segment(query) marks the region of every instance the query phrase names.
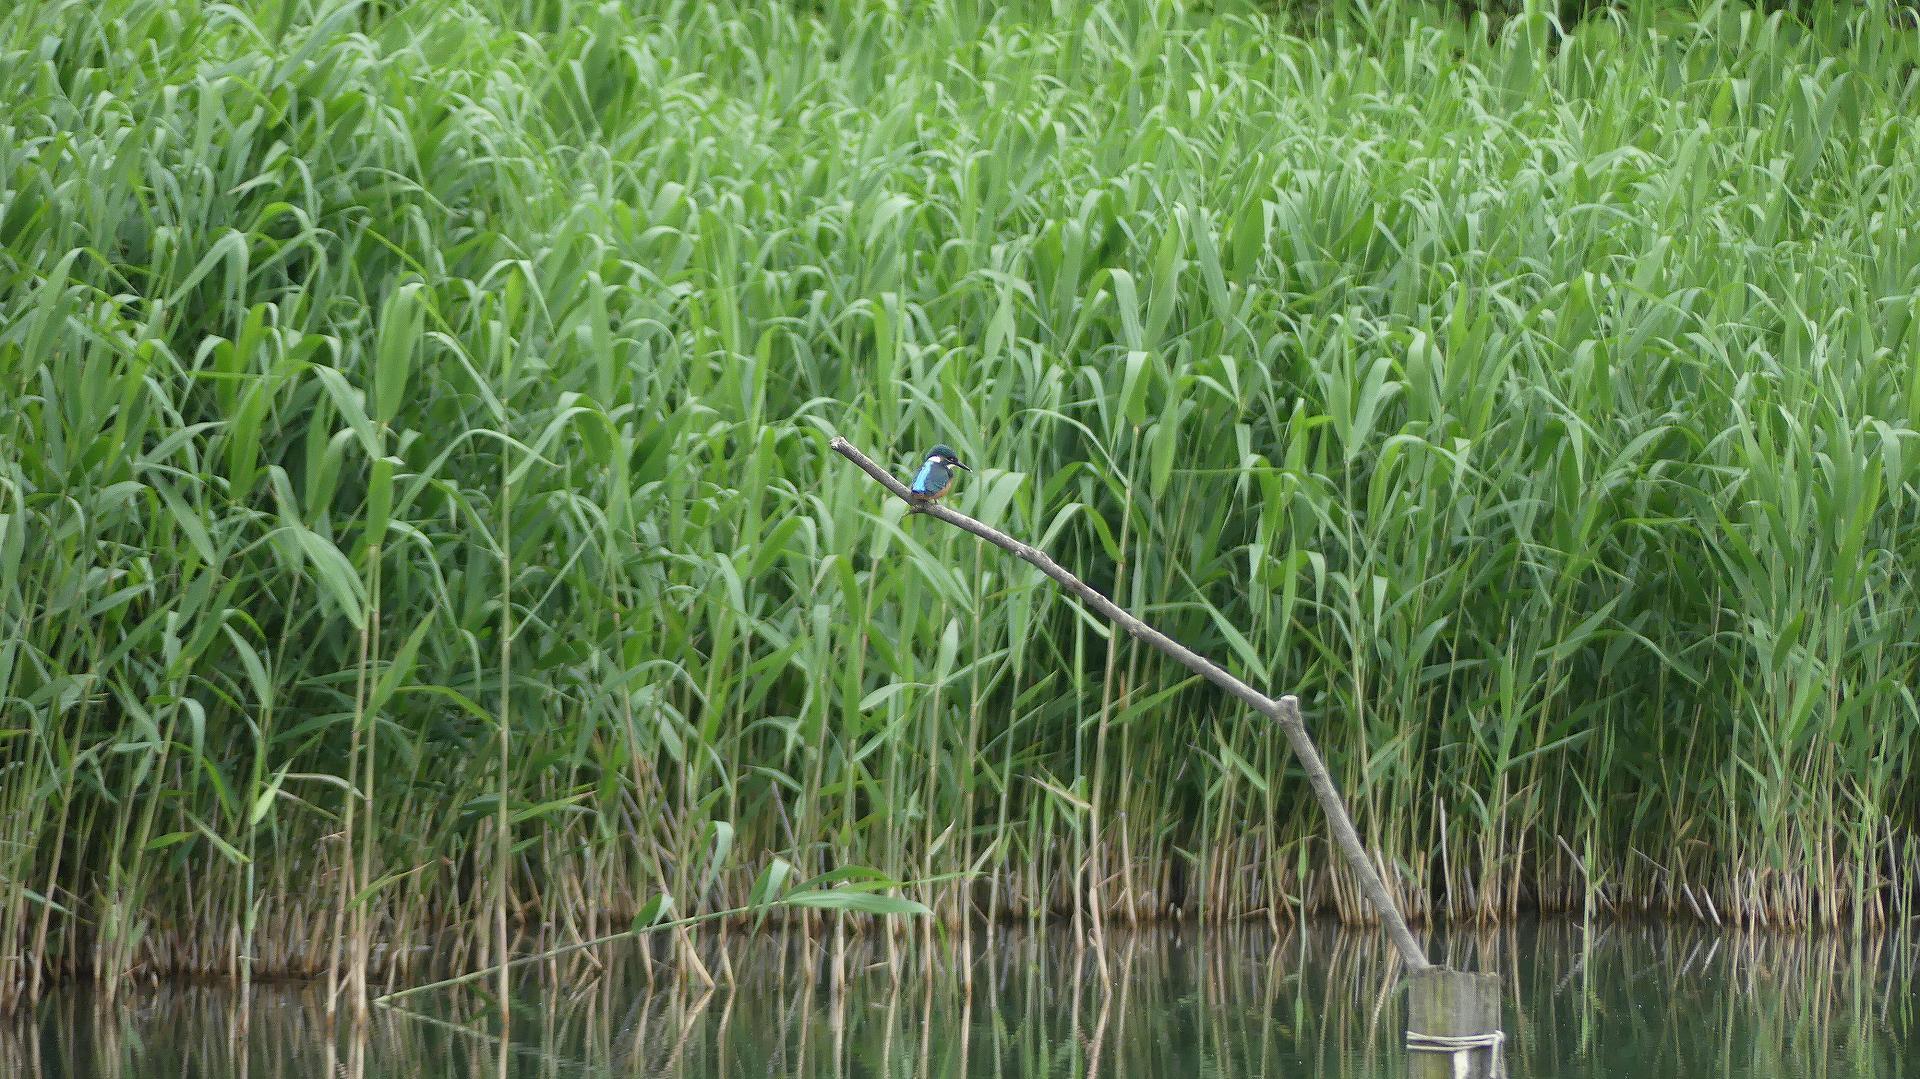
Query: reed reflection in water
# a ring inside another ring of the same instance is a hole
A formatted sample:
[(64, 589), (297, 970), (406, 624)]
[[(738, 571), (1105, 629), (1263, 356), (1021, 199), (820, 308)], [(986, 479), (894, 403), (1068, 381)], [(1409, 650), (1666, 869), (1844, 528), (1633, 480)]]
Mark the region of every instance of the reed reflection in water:
[[(522, 1076), (1277, 1076), (1398, 1078), (1405, 1074), (1397, 961), (1376, 935), (1314, 925), (1302, 931), (1173, 928), (1111, 934), (1104, 967), (1065, 930), (976, 930), (969, 942), (855, 936), (836, 957), (832, 941), (735, 933), (698, 942), (719, 985), (690, 984), (663, 961), (632, 953), (532, 972), (519, 985), (509, 1043), (489, 1032), (493, 1008), (481, 995), (456, 990), (408, 999), (412, 1013), (378, 1008), (365, 1032), (327, 1037), (323, 991), (312, 985), (261, 985), (245, 998), (231, 986), (158, 984), (103, 1007), (81, 986), (45, 1000), (31, 1018), (0, 1027), (0, 1075), (276, 1079), (281, 1077)], [(1893, 1077), (1908, 1074), (1920, 1027), (1914, 938), (1738, 934), (1688, 926), (1614, 925), (1584, 935), (1577, 923), (1550, 922), (1436, 938), (1431, 949), (1451, 963), (1498, 970), (1505, 980), (1509, 1073), (1536, 1077)]]

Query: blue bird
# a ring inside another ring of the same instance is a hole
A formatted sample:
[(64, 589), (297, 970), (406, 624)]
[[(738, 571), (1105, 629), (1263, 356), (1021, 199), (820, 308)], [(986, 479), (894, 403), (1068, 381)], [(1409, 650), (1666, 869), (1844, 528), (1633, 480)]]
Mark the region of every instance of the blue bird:
[(955, 468), (971, 471), (969, 467), (961, 463), (951, 448), (943, 444), (937, 444), (929, 451), (922, 466), (910, 484), (910, 492), (916, 501), (927, 502), (939, 499), (950, 491)]

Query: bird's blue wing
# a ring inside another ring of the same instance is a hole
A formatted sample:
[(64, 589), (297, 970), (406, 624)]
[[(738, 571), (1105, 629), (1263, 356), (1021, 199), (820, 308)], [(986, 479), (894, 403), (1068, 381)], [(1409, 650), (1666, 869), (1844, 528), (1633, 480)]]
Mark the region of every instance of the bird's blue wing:
[(931, 494), (930, 485), (934, 480), (935, 464), (930, 460), (925, 462), (914, 478), (909, 489), (916, 494)]

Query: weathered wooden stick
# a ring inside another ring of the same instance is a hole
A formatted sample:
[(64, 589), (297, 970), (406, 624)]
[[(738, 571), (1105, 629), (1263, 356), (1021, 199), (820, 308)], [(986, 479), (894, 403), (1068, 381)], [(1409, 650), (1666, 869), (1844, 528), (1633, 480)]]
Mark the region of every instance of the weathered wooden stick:
[(1407, 1023), (1408, 1079), (1495, 1079), (1504, 1073), (1504, 1037), (1501, 1031), (1500, 984), (1498, 975), (1456, 971), (1436, 966), (1409, 976)]
[(829, 445), (916, 511), (964, 530), (1013, 554), (1041, 570), (1065, 590), (1125, 629), (1129, 634), (1163, 652), (1279, 724), (1308, 777), (1309, 784), (1327, 816), (1334, 838), (1367, 896), (1377, 910), (1388, 935), (1411, 972), (1421, 972), (1432, 966), (1393, 902), (1355, 830), (1332, 779), (1305, 728), (1294, 695), (1271, 699), (1215, 664), (1138, 619), (1060, 566), (1044, 551), (1017, 540), (981, 522), (938, 503), (913, 498), (905, 485), (838, 435)]

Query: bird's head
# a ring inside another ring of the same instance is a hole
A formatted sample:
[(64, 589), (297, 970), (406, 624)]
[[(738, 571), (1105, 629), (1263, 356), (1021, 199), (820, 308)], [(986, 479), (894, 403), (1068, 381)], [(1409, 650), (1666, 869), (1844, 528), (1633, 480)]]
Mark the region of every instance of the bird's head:
[(937, 444), (928, 452), (927, 457), (929, 461), (949, 467), (956, 467), (964, 470), (971, 471), (971, 469), (960, 461), (952, 448), (943, 444)]

